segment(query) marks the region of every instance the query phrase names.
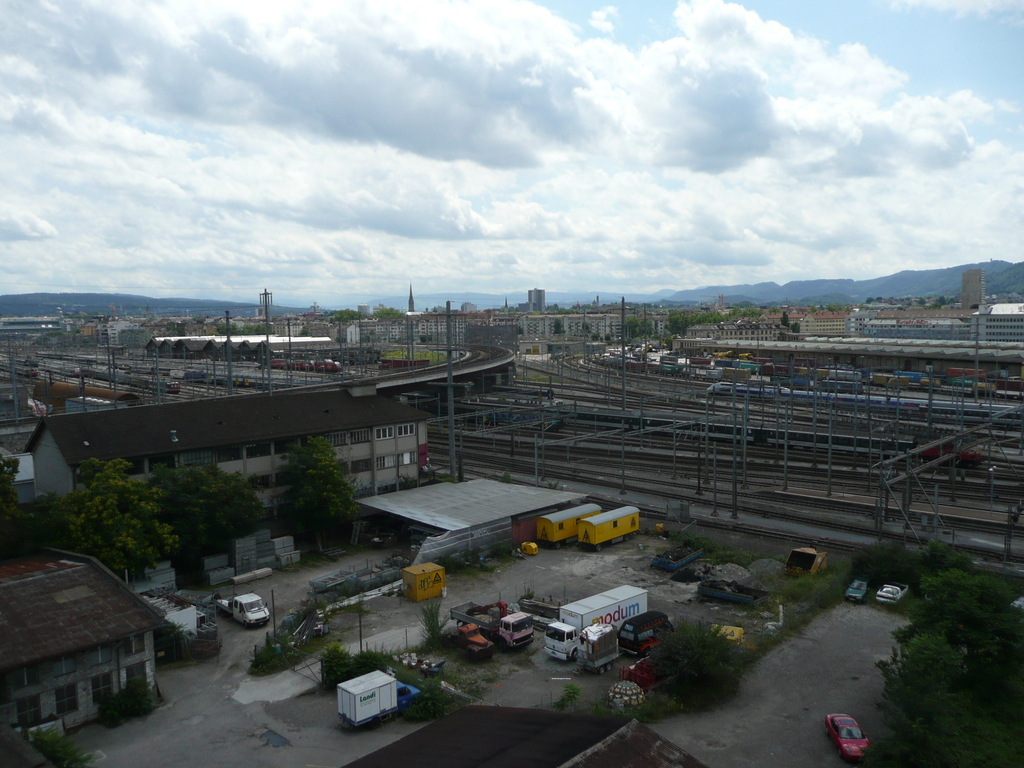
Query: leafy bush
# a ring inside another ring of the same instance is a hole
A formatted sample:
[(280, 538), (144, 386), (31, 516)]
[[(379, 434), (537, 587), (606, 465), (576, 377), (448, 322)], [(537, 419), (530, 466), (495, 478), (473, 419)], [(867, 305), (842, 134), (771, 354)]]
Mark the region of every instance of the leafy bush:
[(858, 552), (853, 558), (852, 573), (864, 576), (872, 585), (880, 585), (887, 582), (896, 582), (917, 586), (918, 576), (918, 557), (915, 553), (907, 552), (899, 542), (889, 542), (868, 547)]
[(115, 726), (120, 724), (130, 717), (143, 716), (149, 714), (154, 708), (153, 696), (147, 682), (144, 678), (136, 678), (129, 681), (121, 691), (115, 694), (107, 694), (99, 701), (99, 718), (101, 722), (109, 726)]
[(568, 683), (563, 686), (562, 696), (553, 702), (553, 706), (556, 711), (562, 712), (568, 709), (575, 709), (582, 696), (583, 691), (581, 687), (572, 683)]
[(366, 650), (356, 654), (351, 654), (338, 643), (333, 643), (325, 648), (321, 655), (323, 684), (326, 689), (332, 689), (339, 683), (358, 677), (373, 671), (385, 671), (391, 662), (390, 655), (378, 651)]
[(405, 718), (411, 721), (418, 722), (437, 719), (443, 717), (446, 713), (449, 697), (444, 692), (439, 682), (435, 680), (427, 680), (420, 687), (420, 694), (403, 714)]
[(277, 650), (275, 644), (267, 642), (260, 648), (254, 650), (253, 657), (251, 661), (249, 670), (251, 674), (258, 675), (267, 674), (277, 670), (281, 663), (281, 652)]
[(501, 477), (499, 478), (499, 482), (509, 484), (513, 483), (512, 477), (509, 471), (505, 471)]
[(449, 619), (442, 613), (440, 600), (422, 605), (420, 621), (423, 636), (422, 643), (424, 649), (431, 650), (438, 650), (441, 646), (445, 627)]
[(57, 768), (88, 768), (96, 759), (94, 754), (85, 752), (70, 737), (57, 731), (48, 729), (33, 730), (29, 736), (29, 740), (33, 747)]

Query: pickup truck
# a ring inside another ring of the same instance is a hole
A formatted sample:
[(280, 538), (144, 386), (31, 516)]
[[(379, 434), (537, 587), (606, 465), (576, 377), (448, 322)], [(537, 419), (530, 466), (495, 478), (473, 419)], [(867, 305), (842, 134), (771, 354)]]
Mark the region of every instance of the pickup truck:
[(876, 601), (886, 603), (895, 603), (902, 599), (910, 587), (905, 584), (890, 583), (882, 586), (876, 593)]
[(230, 616), (236, 621), (247, 627), (261, 626), (269, 623), (270, 614), (263, 600), (258, 594), (248, 593), (231, 597), (226, 599), (221, 599), (219, 595), (215, 595), (215, 601), (218, 611)]

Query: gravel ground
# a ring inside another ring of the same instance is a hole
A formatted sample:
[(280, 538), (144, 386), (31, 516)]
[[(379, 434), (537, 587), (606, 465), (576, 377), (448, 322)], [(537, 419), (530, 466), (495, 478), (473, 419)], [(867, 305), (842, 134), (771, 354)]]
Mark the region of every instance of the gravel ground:
[[(263, 634), (220, 619), (224, 647), (219, 660), (157, 670), (164, 704), (149, 716), (111, 730), (94, 724), (80, 730), (74, 737), (86, 749), (100, 752), (97, 768), (175, 768), (182, 765), (305, 768), (341, 766), (420, 727), (400, 720), (375, 730), (353, 733), (339, 728), (334, 693), (310, 691), (314, 684), (294, 672), (254, 680), (247, 675), (248, 658)], [(655, 728), (715, 768), (752, 765), (793, 767), (837, 764), (838, 758), (828, 747), (819, 721), (826, 712), (847, 711), (861, 719), (869, 733), (879, 731), (873, 703), (880, 697), (881, 682), (873, 661), (889, 656), (889, 633), (899, 618), (871, 607), (841, 607), (813, 623), (804, 633), (769, 656), (748, 677), (738, 698), (713, 713), (676, 718)], [(511, 602), (530, 589), (541, 599), (575, 600), (625, 583), (647, 588), (650, 608), (664, 611), (674, 619), (709, 620), (729, 624), (748, 616), (742, 609), (695, 601), (696, 584), (677, 583), (648, 566), (653, 552), (669, 545), (652, 535), (596, 553), (562, 549), (500, 566), (495, 573), (471, 573), (450, 578), (445, 608), (468, 599), (483, 603), (502, 599)], [(539, 639), (522, 652), (499, 656), (470, 671), (488, 703), (512, 706), (548, 705), (559, 696), (565, 682), (574, 681), (584, 689), (584, 701), (598, 701), (617, 678), (615, 670), (602, 676), (576, 672), (573, 664), (547, 658)], [(420, 606), (397, 597), (373, 599), (362, 624), (366, 645), (401, 650), (407, 633), (415, 644)], [(310, 578), (350, 565), (363, 565), (365, 554), (342, 562), (280, 573), (250, 586), (267, 599), (273, 589), (279, 619), (303, 597)], [(357, 618), (350, 613), (332, 620), (333, 637), (348, 645), (359, 641)], [(269, 730), (287, 740), (287, 746), (269, 746), (264, 736)]]

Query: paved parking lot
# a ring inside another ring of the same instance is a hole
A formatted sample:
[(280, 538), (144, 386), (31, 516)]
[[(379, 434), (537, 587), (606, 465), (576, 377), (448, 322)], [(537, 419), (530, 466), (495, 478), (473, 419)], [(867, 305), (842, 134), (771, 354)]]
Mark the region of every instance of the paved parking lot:
[[(247, 675), (248, 657), (263, 633), (220, 619), (224, 647), (219, 660), (157, 671), (164, 704), (149, 716), (112, 729), (96, 725), (84, 728), (74, 736), (84, 748), (104, 753), (99, 768), (203, 766), (296, 767), (341, 766), (417, 728), (400, 720), (373, 731), (353, 733), (339, 729), (334, 693), (317, 691), (310, 680), (291, 672), (254, 680)], [(715, 768), (752, 765), (792, 768), (840, 764), (822, 733), (821, 719), (827, 711), (848, 711), (858, 717), (869, 733), (878, 732), (878, 718), (872, 703), (880, 697), (881, 680), (873, 662), (890, 654), (890, 631), (899, 623), (893, 615), (865, 606), (843, 606), (814, 622), (802, 635), (770, 655), (747, 677), (738, 698), (712, 713), (674, 718), (655, 728)], [(502, 566), (496, 573), (452, 577), (446, 606), (466, 600), (492, 602), (500, 598), (511, 602), (527, 591), (572, 600), (627, 583), (648, 588), (650, 608), (663, 610), (673, 616), (727, 620), (733, 609), (690, 602), (694, 587), (675, 583), (648, 567), (653, 546), (665, 546), (658, 538), (644, 538), (596, 553), (542, 550), (538, 556)], [(526, 654), (495, 657), (481, 676), (487, 702), (511, 706), (547, 705), (570, 679), (584, 687), (586, 700), (597, 700), (616, 678), (614, 671), (602, 676), (574, 674), (573, 665), (548, 659), (537, 641)], [(417, 641), (419, 606), (396, 597), (374, 599), (362, 623), (366, 645), (396, 649)], [(346, 565), (342, 563), (276, 575), (251, 587), (269, 600), (272, 589), (279, 618), (304, 595), (309, 578)], [(332, 621), (334, 636), (346, 644), (358, 642), (356, 617), (346, 613)], [(270, 731), (288, 744), (272, 747), (264, 737)]]

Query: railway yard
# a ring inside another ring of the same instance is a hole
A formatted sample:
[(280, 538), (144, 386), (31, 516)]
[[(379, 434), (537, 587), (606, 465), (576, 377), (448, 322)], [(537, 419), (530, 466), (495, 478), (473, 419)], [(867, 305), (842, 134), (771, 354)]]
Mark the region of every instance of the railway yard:
[[(683, 366), (623, 370), (605, 358), (519, 358), (514, 373), (459, 378), (460, 366), (497, 357), (495, 349), (470, 347), (458, 354), (454, 372), (457, 385), (449, 420), (443, 386), (400, 389), (405, 371), (383, 363), (343, 366), (326, 356), (271, 361), (269, 372), (258, 361), (234, 360), (229, 387), (224, 361), (127, 357), (114, 360), (100, 352), (78, 353), (34, 349), (21, 353), (2, 373), (18, 372), (22, 385), (61, 382), (130, 392), (144, 404), (286, 389), (311, 391), (357, 381), (390, 387), (430, 414), (432, 471), (501, 478), (536, 484), (583, 486), (598, 494), (641, 493), (652, 500), (644, 512), (651, 517), (690, 506), (708, 508), (711, 521), (748, 515), (813, 525), (823, 530), (916, 540), (937, 537), (990, 559), (1020, 562), (1024, 557), (1013, 544), (1011, 518), (1021, 502), (1020, 482), (1024, 466), (1023, 412), (1017, 393), (990, 388), (975, 395), (948, 386), (899, 378), (895, 387), (875, 385), (878, 375), (818, 371), (820, 387), (800, 388), (792, 369), (788, 377), (756, 375), (774, 368), (763, 364), (754, 376), (735, 381), (709, 380), (708, 369), (686, 371)], [(415, 370), (443, 378), (445, 364), (436, 353)], [(456, 445), (456, 466), (451, 468), (450, 444)]]

